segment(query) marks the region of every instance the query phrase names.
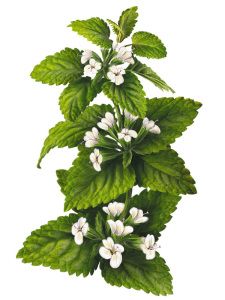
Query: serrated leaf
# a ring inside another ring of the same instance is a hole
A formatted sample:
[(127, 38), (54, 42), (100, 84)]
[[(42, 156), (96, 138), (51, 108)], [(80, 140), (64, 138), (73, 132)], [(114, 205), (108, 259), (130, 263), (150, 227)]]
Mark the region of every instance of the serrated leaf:
[(99, 172), (95, 171), (89, 160), (89, 153), (80, 153), (81, 156), (74, 161), (73, 166), (68, 171), (67, 183), (64, 189), (66, 195), (65, 208), (66, 211), (72, 208), (77, 209), (85, 209), (90, 207), (94, 207), (102, 203), (106, 203), (113, 199), (116, 199), (119, 195), (124, 193), (130, 189), (134, 184), (135, 180), (135, 176), (133, 168), (131, 167), (124, 169), (120, 159), (113, 160), (102, 164), (102, 170)]
[(41, 228), (34, 231), (31, 234), (26, 240), (22, 249), (17, 253), (17, 258), (22, 258), (24, 263), (31, 263), (35, 266), (43, 265), (52, 269), (58, 269), (62, 272), (67, 272), (71, 275), (72, 274), (87, 276), (88, 274), (92, 274), (98, 265), (98, 252), (99, 246), (96, 242), (85, 240), (84, 244), (80, 246), (76, 245), (71, 230), (72, 225), (76, 222), (79, 216), (71, 213), (69, 216), (60, 217), (56, 220), (48, 222), (48, 224), (41, 226)]
[(72, 27), (72, 30), (76, 32), (95, 44), (104, 48), (109, 48), (112, 46), (112, 42), (109, 37), (110, 37), (110, 30), (107, 24), (104, 20), (101, 19), (96, 17), (97, 18), (91, 18), (87, 20), (78, 20), (71, 22), (70, 27)]
[(68, 172), (69, 171), (62, 169), (58, 170), (56, 172), (57, 177), (57, 181), (61, 189), (61, 191), (64, 195), (65, 194), (64, 189), (64, 188), (66, 184)]
[(153, 234), (157, 239), (160, 235), (160, 232), (166, 228), (165, 224), (169, 222), (172, 217), (171, 215), (176, 209), (176, 207), (181, 197), (177, 195), (173, 195), (166, 193), (157, 192), (150, 190), (151, 191), (144, 190), (140, 194), (135, 196), (129, 200), (129, 208), (136, 207), (143, 210), (145, 214), (147, 211), (149, 219), (147, 223), (141, 224), (136, 227), (135, 232), (141, 235)]
[(60, 98), (59, 102), (60, 108), (66, 120), (75, 121), (76, 119), (81, 113), (88, 105), (97, 95), (101, 90), (101, 84), (96, 85), (98, 86), (92, 84), (92, 82), (91, 78), (85, 77), (83, 77), (72, 83), (66, 88), (64, 90), (60, 96)]
[(118, 86), (113, 83), (109, 81), (105, 82), (103, 85), (103, 91), (115, 104), (119, 105), (123, 109), (127, 109), (131, 114), (136, 115), (144, 117), (146, 112), (146, 104), (145, 93), (141, 84), (137, 77), (133, 74), (129, 72), (129, 73), (125, 74), (124, 77), (124, 83)]
[(123, 33), (121, 29), (118, 24), (117, 24), (113, 21), (109, 19), (107, 19), (107, 21), (111, 26), (113, 30), (113, 31), (117, 36), (119, 33)]
[(65, 49), (52, 55), (48, 56), (39, 64), (35, 66), (31, 74), (32, 78), (43, 83), (51, 85), (56, 84), (54, 85), (66, 84), (73, 80), (75, 80), (81, 77), (83, 73), (83, 66), (81, 63), (81, 52), (77, 49), (64, 48)]
[(161, 128), (161, 133), (158, 135), (150, 134), (139, 144), (135, 148), (135, 152), (141, 154), (149, 154), (153, 152), (158, 152), (158, 151), (167, 149), (168, 145), (175, 142), (176, 138), (180, 137), (187, 127), (192, 124), (194, 119), (198, 114), (197, 110), (201, 107), (201, 103), (195, 101), (190, 99), (186, 99), (182, 97), (176, 98), (155, 98), (147, 101), (147, 113), (146, 115), (149, 119), (157, 121), (157, 125)]
[(94, 105), (86, 108), (86, 109), (76, 120), (76, 122), (66, 121), (57, 123), (54, 127), (49, 130), (49, 134), (44, 143), (40, 156), (38, 163), (38, 167), (40, 167), (40, 164), (45, 155), (52, 149), (55, 147), (61, 148), (66, 146), (70, 148), (75, 147), (82, 142), (86, 131), (90, 130), (92, 127), (96, 126), (97, 122), (102, 118), (103, 118), (106, 112), (113, 112), (112, 105)]
[(152, 293), (156, 295), (165, 295), (172, 294), (172, 277), (169, 272), (169, 269), (163, 259), (157, 255), (155, 259), (151, 260), (146, 260), (143, 253), (136, 251), (132, 250), (132, 252), (124, 253), (123, 256), (123, 261), (119, 268), (115, 269), (110, 267), (108, 261), (101, 262), (100, 266), (102, 271), (102, 275), (106, 282), (112, 285), (115, 285), (119, 287), (123, 286), (130, 289), (131, 288), (138, 290), (142, 290), (148, 293)]
[(135, 63), (134, 64), (129, 66), (129, 70), (137, 74), (138, 75), (143, 77), (152, 82), (155, 86), (164, 91), (170, 91), (174, 93), (175, 91), (163, 80), (149, 67), (146, 65), (142, 63), (137, 59), (135, 59)]
[(120, 16), (118, 24), (121, 29), (123, 33), (123, 34), (119, 42), (122, 42), (125, 38), (129, 37), (133, 30), (137, 21), (138, 14), (137, 11), (138, 7), (136, 6), (134, 6), (122, 12), (121, 16)]
[(153, 34), (147, 32), (141, 31), (140, 32), (136, 32), (132, 37), (132, 45), (133, 53), (139, 56), (150, 58), (157, 58), (157, 59), (165, 57), (167, 54), (165, 46), (159, 38)]
[(183, 161), (174, 150), (171, 149), (163, 151), (149, 155), (141, 156), (138, 157), (133, 165), (135, 169), (136, 173), (137, 181), (139, 186), (148, 187), (155, 191), (166, 192), (173, 194), (192, 194), (196, 193), (196, 189), (194, 185), (195, 181), (191, 176), (189, 170), (186, 169)]

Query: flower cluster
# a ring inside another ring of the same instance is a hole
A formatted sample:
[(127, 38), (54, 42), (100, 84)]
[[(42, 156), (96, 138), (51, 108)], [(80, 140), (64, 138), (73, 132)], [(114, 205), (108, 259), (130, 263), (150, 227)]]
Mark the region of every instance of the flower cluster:
[[(139, 224), (147, 222), (150, 219), (144, 214), (143, 210), (133, 207), (129, 211), (129, 216), (125, 219), (126, 212), (125, 211), (125, 204), (114, 201), (101, 209), (107, 214), (107, 218), (105, 226), (106, 228), (110, 229), (111, 235), (106, 238), (102, 239), (102, 245), (99, 249), (99, 253), (102, 258), (110, 261), (110, 266), (113, 268), (117, 268), (121, 265), (122, 261), (122, 254), (125, 250), (125, 246), (126, 236), (130, 235), (136, 230), (133, 228)], [(146, 256), (146, 260), (155, 259), (155, 253), (159, 247), (155, 242), (155, 239), (153, 235), (148, 234), (146, 237), (140, 237), (138, 240), (138, 247)], [(89, 225), (86, 221), (86, 218), (81, 217), (72, 227), (72, 232), (76, 244), (80, 245), (84, 242), (84, 237), (88, 237)]]
[[(113, 43), (111, 59), (109, 59), (108, 64), (107, 79), (108, 79), (116, 85), (121, 85), (124, 81), (124, 77), (123, 77), (126, 73), (126, 69), (130, 64), (134, 64), (134, 61), (132, 52), (129, 46), (122, 46), (121, 44)], [(81, 63), (85, 65), (84, 68), (84, 76), (94, 78), (98, 72), (98, 71), (102, 69), (104, 62), (102, 64), (102, 61), (100, 57), (98, 57), (96, 61), (93, 51), (89, 50), (84, 50), (82, 53), (81, 59)], [(116, 60), (115, 59), (122, 63), (120, 65), (116, 64), (112, 62)]]
[[(125, 109), (122, 116), (124, 119), (124, 128), (120, 129), (117, 121), (114, 115), (110, 112), (106, 112), (104, 117), (100, 119), (98, 123), (97, 122), (97, 127), (105, 132), (106, 132), (106, 136), (115, 141), (118, 145), (118, 149), (122, 150), (125, 145), (129, 146), (132, 141), (138, 138), (141, 140), (149, 132), (152, 134), (160, 134), (161, 132), (160, 128), (153, 120), (149, 120), (147, 117), (143, 119), (142, 126), (138, 132), (132, 128), (138, 118), (138, 117), (133, 115)], [(86, 132), (84, 137), (85, 147), (90, 148), (97, 147), (101, 147), (101, 143), (100, 141), (101, 135), (99, 131), (95, 126), (91, 130)], [(101, 165), (104, 159), (102, 154), (98, 148), (95, 148), (93, 152), (90, 155), (90, 161), (93, 165), (93, 167), (97, 172), (101, 172)]]

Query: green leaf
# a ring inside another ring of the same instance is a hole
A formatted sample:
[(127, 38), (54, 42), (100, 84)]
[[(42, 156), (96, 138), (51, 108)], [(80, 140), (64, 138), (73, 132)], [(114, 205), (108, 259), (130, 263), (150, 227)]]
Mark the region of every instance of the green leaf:
[(93, 18), (86, 20), (80, 20), (74, 21), (68, 26), (72, 27), (72, 30), (76, 32), (95, 44), (104, 48), (111, 48), (113, 42), (109, 39), (110, 35), (110, 30), (107, 24), (104, 20), (101, 19), (96, 17), (97, 18)]
[(120, 105), (121, 109), (126, 109), (131, 113), (139, 116), (144, 117), (146, 112), (146, 104), (145, 93), (142, 86), (139, 81), (137, 77), (133, 74), (129, 72), (125, 75), (124, 76), (124, 83), (118, 86), (113, 83), (109, 81), (105, 82), (103, 85), (103, 91), (115, 104)]
[(138, 7), (136, 6), (134, 6), (122, 12), (121, 16), (120, 16), (118, 24), (121, 29), (123, 34), (122, 35), (119, 40), (119, 42), (122, 42), (125, 38), (129, 37), (133, 30), (137, 21), (138, 14), (137, 11)]
[(87, 276), (88, 274), (92, 274), (98, 265), (98, 252), (99, 246), (96, 242), (85, 240), (84, 244), (80, 246), (75, 244), (74, 237), (71, 233), (71, 227), (77, 220), (79, 216), (71, 213), (69, 216), (60, 217), (56, 220), (48, 222), (48, 224), (42, 226), (38, 229), (32, 232), (30, 236), (26, 240), (22, 249), (17, 253), (17, 258), (22, 258), (24, 263), (31, 263), (35, 266), (43, 265), (52, 269), (58, 269), (62, 272), (67, 272), (71, 275), (72, 274)]
[(128, 167), (131, 163), (132, 159), (132, 151), (131, 150), (123, 152), (123, 166), (124, 168)]
[(134, 185), (135, 179), (134, 169), (131, 167), (124, 169), (120, 159), (109, 161), (102, 164), (102, 170), (99, 172), (95, 171), (89, 160), (89, 151), (84, 151), (74, 162), (72, 167), (68, 171), (67, 183), (64, 189), (66, 194), (65, 209), (66, 211), (73, 208), (76, 209), (85, 209), (89, 207), (94, 207), (102, 203), (106, 203), (116, 198), (130, 189)]
[(169, 222), (172, 218), (171, 214), (176, 210), (176, 207), (181, 198), (180, 196), (176, 195), (172, 195), (167, 193), (163, 193), (154, 191), (150, 191), (144, 190), (139, 194), (130, 199), (129, 204), (129, 208), (136, 207), (143, 210), (146, 214), (147, 211), (149, 219), (147, 223), (141, 224), (136, 227), (135, 232), (142, 235), (153, 234), (157, 239), (160, 235), (160, 232), (166, 228), (165, 224)]
[(131, 288), (138, 290), (142, 290), (148, 293), (152, 293), (156, 295), (165, 295), (172, 294), (172, 277), (169, 272), (169, 269), (166, 264), (163, 258), (162, 258), (157, 255), (155, 259), (151, 260), (146, 260), (144, 254), (138, 251), (131, 250), (133, 252), (123, 253), (123, 261), (119, 268), (115, 269), (110, 267), (108, 261), (102, 261), (100, 265), (102, 271), (102, 275), (106, 282), (112, 285), (115, 285), (119, 287), (123, 286), (130, 289)]
[(49, 136), (45, 139), (43, 147), (41, 151), (37, 166), (40, 168), (41, 161), (48, 152), (55, 147), (61, 148), (66, 146), (70, 148), (75, 147), (82, 142), (86, 131), (91, 130), (92, 127), (96, 126), (97, 122), (102, 118), (103, 118), (106, 112), (113, 112), (112, 106), (103, 104), (104, 105), (94, 105), (86, 108), (86, 109), (76, 120), (76, 122), (66, 121), (58, 122), (54, 127), (49, 130)]
[(136, 173), (138, 185), (145, 187), (149, 187), (155, 191), (167, 192), (173, 194), (192, 194), (196, 193), (196, 189), (194, 185), (195, 181), (191, 176), (189, 171), (185, 167), (184, 162), (173, 149), (162, 151), (150, 155), (140, 156), (136, 158), (134, 165)]
[(174, 93), (175, 91), (163, 80), (149, 67), (146, 65), (142, 63), (137, 59), (135, 59), (135, 64), (129, 66), (128, 70), (129, 70), (137, 74), (138, 75), (143, 77), (152, 82), (155, 86), (164, 91), (170, 91)]
[(60, 100), (59, 102), (60, 108), (66, 120), (75, 121), (76, 119), (81, 113), (88, 105), (97, 95), (101, 90), (101, 84), (96, 85), (98, 86), (92, 85), (92, 81), (91, 78), (85, 77), (83, 77), (72, 83), (66, 88), (64, 90), (60, 96)]
[(166, 48), (158, 37), (150, 33), (142, 31), (138, 32), (136, 32), (132, 37), (132, 45), (133, 53), (139, 56), (150, 58), (162, 58), (166, 56), (167, 55)]
[(61, 189), (61, 191), (64, 195), (65, 193), (64, 189), (67, 181), (67, 179), (68, 171), (63, 169), (59, 169), (61, 170), (57, 170), (56, 173), (57, 177), (57, 181)]
[(187, 127), (192, 124), (194, 119), (198, 114), (197, 110), (201, 107), (201, 103), (195, 101), (190, 99), (184, 99), (182, 96), (177, 98), (155, 98), (147, 101), (147, 117), (152, 120), (157, 120), (157, 124), (160, 128), (162, 132), (158, 135), (150, 134), (139, 144), (135, 147), (135, 152), (141, 154), (149, 154), (153, 152), (158, 152), (158, 151), (167, 149), (168, 145), (175, 142), (176, 138), (180, 137)]
[(107, 19), (107, 21), (111, 26), (113, 30), (113, 31), (117, 36), (119, 33), (123, 34), (122, 30), (119, 26), (118, 24), (117, 24), (113, 21), (109, 19)]
[(30, 76), (37, 81), (47, 84), (51, 85), (56, 84), (54, 85), (66, 84), (73, 80), (75, 80), (82, 76), (83, 72), (83, 66), (81, 63), (81, 52), (77, 49), (64, 48), (65, 49), (52, 55), (48, 56), (39, 64), (35, 66)]

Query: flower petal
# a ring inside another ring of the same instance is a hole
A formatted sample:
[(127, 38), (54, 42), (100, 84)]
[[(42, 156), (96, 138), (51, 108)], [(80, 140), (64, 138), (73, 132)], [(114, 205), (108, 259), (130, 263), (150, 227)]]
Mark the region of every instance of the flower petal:
[(85, 147), (90, 148), (95, 146), (96, 145), (96, 141), (92, 140), (87, 140), (85, 143)]
[(113, 217), (115, 217), (117, 213), (117, 202), (112, 202), (114, 203), (110, 203), (108, 206), (110, 213)]
[(114, 246), (114, 250), (117, 252), (119, 252), (123, 253), (124, 251), (124, 247), (123, 246), (119, 244), (115, 244)]
[(76, 244), (79, 245), (83, 244), (83, 235), (81, 231), (77, 232), (77, 233), (74, 238)]
[(148, 252), (146, 254), (146, 258), (147, 260), (151, 260), (155, 258), (156, 251), (154, 250), (148, 250)]
[(117, 227), (116, 223), (112, 220), (108, 220), (107, 222), (109, 225), (112, 233), (114, 234), (116, 232), (117, 228)]
[(125, 226), (124, 230), (122, 235), (124, 236), (129, 234), (133, 232), (133, 227), (131, 226)]
[(130, 135), (126, 135), (125, 134), (124, 139), (126, 142), (130, 142), (131, 140), (131, 136)]
[(110, 266), (113, 268), (118, 268), (122, 262), (122, 254), (119, 252), (117, 252), (113, 254), (110, 260)]
[(91, 162), (94, 163), (96, 162), (96, 157), (95, 153), (91, 153), (89, 157)]
[(136, 138), (137, 138), (137, 132), (134, 130), (129, 130), (129, 132), (128, 132), (131, 137)]
[(85, 237), (89, 229), (89, 224), (87, 223), (85, 223), (82, 228), (82, 232)]
[(119, 236), (121, 236), (123, 234), (124, 230), (124, 225), (122, 221), (118, 220), (115, 222), (116, 226), (116, 230), (115, 234)]
[(135, 219), (138, 213), (138, 209), (134, 207), (132, 207), (129, 211), (129, 212), (133, 219)]
[(93, 164), (93, 168), (98, 172), (102, 171), (101, 170), (101, 167), (99, 163), (98, 162), (94, 162)]
[(108, 127), (105, 123), (99, 122), (98, 121), (97, 126), (101, 129), (107, 131), (108, 129)]
[(109, 249), (107, 250), (112, 250), (114, 247), (114, 242), (112, 238), (111, 237), (107, 237), (109, 238), (102, 240), (102, 242), (105, 248)]
[(147, 248), (153, 247), (154, 243), (155, 243), (155, 239), (153, 235), (148, 234), (145, 239), (145, 244)]
[(93, 127), (92, 130), (93, 136), (97, 139), (98, 139), (98, 135), (99, 133), (97, 128), (95, 127)]
[(144, 217), (137, 218), (135, 221), (136, 224), (144, 223), (148, 221), (149, 218), (144, 216)]
[(72, 225), (71, 231), (74, 236), (77, 234), (78, 230), (77, 226), (75, 225), (78, 223), (76, 223)]
[(119, 75), (115, 77), (115, 84), (118, 85), (122, 85), (120, 84), (124, 83), (124, 79), (122, 75)]
[(77, 224), (78, 222), (78, 227), (81, 228), (83, 227), (86, 222), (86, 218), (82, 217), (78, 219)]
[(109, 251), (111, 250), (109, 250), (104, 247), (100, 247), (99, 252), (100, 256), (104, 258), (105, 259), (110, 259), (112, 256), (111, 252)]
[(105, 117), (112, 125), (114, 122), (114, 115), (112, 113), (108, 112), (106, 112)]
[(125, 205), (124, 203), (117, 203), (117, 216), (118, 216), (123, 212)]
[(154, 127), (149, 130), (151, 133), (156, 134), (160, 134), (161, 132), (160, 128), (156, 125), (154, 125)]
[(107, 214), (109, 215), (110, 213), (108, 207), (102, 207), (103, 211)]

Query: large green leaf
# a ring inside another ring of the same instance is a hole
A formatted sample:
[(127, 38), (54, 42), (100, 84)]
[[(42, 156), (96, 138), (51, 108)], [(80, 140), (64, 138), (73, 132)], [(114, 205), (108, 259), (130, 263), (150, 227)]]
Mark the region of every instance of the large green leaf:
[(137, 59), (135, 59), (135, 63), (134, 64), (129, 66), (129, 70), (145, 78), (150, 81), (157, 87), (162, 90), (174, 92), (174, 90), (163, 80), (149, 67), (146, 65), (142, 63)]
[(65, 49), (52, 55), (48, 56), (39, 64), (35, 66), (30, 76), (37, 81), (51, 85), (56, 84), (54, 85), (66, 84), (71, 81), (80, 78), (83, 73), (83, 67), (81, 63), (81, 52), (77, 49), (64, 48)]
[(67, 121), (63, 121), (58, 123), (54, 127), (50, 129), (48, 137), (45, 140), (40, 156), (38, 163), (39, 168), (41, 162), (44, 157), (52, 148), (57, 147), (61, 148), (66, 146), (70, 148), (75, 147), (82, 142), (84, 136), (86, 131), (90, 130), (92, 127), (96, 126), (100, 119), (104, 116), (107, 111), (112, 112), (113, 110), (111, 105), (94, 105), (86, 108), (86, 109), (76, 120), (76, 122)]
[(102, 170), (99, 172), (95, 171), (89, 160), (89, 153), (84, 150), (84, 153), (80, 153), (80, 157), (75, 160), (72, 167), (68, 170), (67, 177), (67, 182), (64, 191), (66, 195), (65, 208), (66, 211), (73, 208), (76, 209), (85, 209), (90, 207), (94, 207), (102, 203), (106, 203), (116, 198), (130, 189), (135, 184), (135, 176), (133, 168), (131, 166), (125, 169), (123, 168), (122, 161), (118, 159), (106, 162), (102, 164)]
[(194, 185), (195, 181), (191, 176), (189, 171), (185, 167), (184, 162), (178, 155), (174, 150), (169, 149), (169, 150), (162, 151), (150, 155), (140, 156), (136, 158), (134, 165), (136, 173), (138, 185), (145, 187), (149, 187), (153, 190), (157, 191), (166, 192), (173, 194), (193, 194), (197, 192)]
[(123, 33), (119, 40), (119, 42), (123, 41), (125, 38), (129, 37), (133, 30), (137, 21), (138, 14), (137, 11), (138, 7), (136, 6), (134, 6), (122, 12), (121, 16), (120, 16), (118, 24), (121, 29), (122, 33)]
[(92, 274), (98, 265), (98, 252), (99, 246), (96, 242), (85, 240), (84, 244), (80, 246), (75, 244), (74, 237), (71, 233), (71, 226), (78, 220), (78, 215), (72, 214), (68, 216), (60, 217), (56, 220), (48, 222), (48, 224), (42, 226), (38, 229), (32, 232), (30, 236), (26, 240), (22, 249), (17, 253), (17, 258), (22, 258), (24, 263), (31, 263), (35, 266), (43, 265), (52, 269), (58, 269), (62, 272), (67, 272), (71, 275), (72, 274), (87, 276), (88, 274)]
[(123, 257), (123, 261), (119, 268), (113, 270), (109, 265), (108, 261), (102, 261), (100, 265), (102, 271), (102, 275), (106, 282), (112, 285), (115, 285), (119, 287), (123, 286), (127, 288), (132, 288), (138, 290), (142, 290), (148, 293), (152, 293), (156, 295), (165, 295), (172, 294), (172, 277), (169, 272), (169, 269), (166, 264), (163, 258), (162, 258), (157, 255), (155, 259), (151, 260), (146, 260), (144, 254), (138, 251), (132, 250), (132, 252), (124, 253)]
[(157, 124), (160, 128), (162, 132), (158, 135), (150, 134), (149, 133), (146, 139), (135, 148), (135, 151), (140, 154), (149, 154), (153, 152), (157, 152), (163, 150), (167, 148), (169, 144), (173, 143), (177, 137), (181, 136), (188, 126), (192, 124), (194, 119), (198, 114), (197, 110), (201, 107), (201, 103), (195, 101), (190, 99), (185, 99), (182, 97), (177, 98), (155, 98), (147, 101), (147, 117), (153, 120), (157, 120)]
[(144, 117), (146, 112), (146, 104), (145, 93), (141, 84), (136, 76), (130, 72), (128, 72), (124, 77), (124, 83), (118, 86), (113, 83), (109, 81), (105, 82), (103, 85), (103, 91), (115, 104), (120, 105), (121, 108), (126, 109), (132, 114)]
[(107, 24), (104, 20), (101, 19), (96, 17), (97, 18), (93, 18), (86, 20), (78, 20), (74, 21), (69, 25), (72, 29), (72, 30), (76, 32), (95, 44), (100, 46), (104, 48), (109, 48), (112, 46), (112, 42), (109, 37), (110, 37), (110, 30)]
[(59, 102), (60, 108), (66, 120), (75, 121), (76, 119), (80, 114), (97, 95), (101, 90), (101, 84), (96, 85), (98, 86), (92, 84), (92, 82), (91, 78), (87, 77), (83, 77), (72, 83), (67, 87), (64, 90), (60, 96), (60, 100)]
[(162, 58), (166, 56), (167, 54), (165, 46), (159, 38), (153, 34), (147, 32), (141, 31), (140, 32), (136, 32), (132, 37), (132, 45), (133, 53), (139, 56), (150, 58)]
[(135, 232), (142, 235), (153, 234), (157, 239), (160, 235), (160, 232), (166, 228), (165, 224), (169, 222), (172, 217), (171, 215), (176, 209), (178, 203), (181, 198), (180, 196), (171, 194), (144, 190), (140, 194), (135, 196), (129, 200), (129, 208), (136, 207), (143, 210), (146, 214), (147, 211), (149, 219), (147, 223), (141, 224), (136, 227)]

